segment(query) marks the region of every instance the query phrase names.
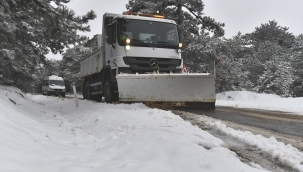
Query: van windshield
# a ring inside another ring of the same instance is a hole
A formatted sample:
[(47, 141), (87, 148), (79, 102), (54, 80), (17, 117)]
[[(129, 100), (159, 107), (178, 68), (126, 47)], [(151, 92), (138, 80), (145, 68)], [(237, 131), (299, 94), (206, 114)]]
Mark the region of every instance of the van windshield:
[(145, 47), (171, 48), (174, 49), (178, 47), (179, 40), (177, 27), (175, 24), (171, 23), (160, 22), (152, 21), (138, 20), (130, 19), (118, 19), (118, 39), (119, 45), (123, 46), (125, 45), (125, 41), (126, 39), (130, 39), (130, 45), (134, 46)]
[(60, 80), (50, 80), (49, 83), (49, 85), (53, 85), (64, 86), (64, 81)]

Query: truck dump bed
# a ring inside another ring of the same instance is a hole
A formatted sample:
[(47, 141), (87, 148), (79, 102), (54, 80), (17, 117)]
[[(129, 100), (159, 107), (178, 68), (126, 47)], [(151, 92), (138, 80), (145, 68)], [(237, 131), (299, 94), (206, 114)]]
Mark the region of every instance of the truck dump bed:
[(99, 72), (103, 69), (104, 64), (104, 60), (102, 51), (101, 50), (102, 40), (102, 36), (101, 34), (97, 34), (84, 46), (89, 47), (91, 47), (92, 51), (92, 52), (85, 57), (83, 59), (81, 63), (80, 64), (80, 77), (88, 76)]

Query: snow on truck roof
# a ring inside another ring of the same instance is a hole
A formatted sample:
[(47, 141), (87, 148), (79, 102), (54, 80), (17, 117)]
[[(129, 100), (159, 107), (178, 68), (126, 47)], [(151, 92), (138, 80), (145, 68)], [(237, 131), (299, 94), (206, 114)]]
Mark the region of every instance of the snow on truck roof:
[(104, 14), (107, 16), (111, 16), (117, 18), (133, 19), (142, 20), (153, 21), (169, 23), (175, 24), (177, 23), (173, 20), (167, 19), (164, 18), (164, 16), (156, 14), (145, 14), (129, 12), (125, 12), (127, 13), (125, 15), (119, 14), (108, 13)]

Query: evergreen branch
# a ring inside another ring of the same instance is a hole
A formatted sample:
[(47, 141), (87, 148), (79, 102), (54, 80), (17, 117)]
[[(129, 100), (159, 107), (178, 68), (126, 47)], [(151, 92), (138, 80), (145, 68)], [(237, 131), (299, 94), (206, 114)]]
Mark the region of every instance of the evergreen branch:
[(184, 7), (192, 14), (197, 18), (203, 21), (203, 18), (200, 16), (194, 13), (195, 12), (191, 9), (193, 8), (189, 8), (191, 7), (184, 5), (186, 4), (182, 4), (183, 8)]
[(32, 48), (35, 53), (40, 56), (43, 56), (40, 52), (31, 42), (26, 36), (21, 29), (20, 27), (19, 30), (19, 31), (21, 34), (29, 44)]

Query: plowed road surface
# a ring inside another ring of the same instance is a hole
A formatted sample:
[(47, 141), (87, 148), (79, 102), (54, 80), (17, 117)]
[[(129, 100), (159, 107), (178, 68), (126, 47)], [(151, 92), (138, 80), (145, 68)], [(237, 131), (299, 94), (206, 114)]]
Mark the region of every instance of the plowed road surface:
[[(175, 109), (171, 109), (173, 112), (194, 125), (196, 125), (205, 130), (208, 130), (200, 119), (199, 122), (199, 117), (207, 116), (216, 119), (218, 119), (229, 127), (239, 130), (245, 131), (249, 131), (256, 135), (260, 134), (266, 137), (275, 137), (279, 141), (290, 144), (303, 152), (303, 116), (281, 112), (267, 111), (249, 109), (245, 109), (225, 107), (218, 107), (217, 105), (216, 110), (194, 109), (185, 109), (179, 108)], [(272, 158), (265, 154), (256, 150), (250, 148), (245, 145), (215, 131), (211, 130), (209, 132), (217, 137), (221, 138), (226, 143), (228, 148), (237, 153), (241, 157), (243, 161), (254, 162), (261, 165), (266, 170), (281, 172), (290, 171), (296, 171), (287, 167), (286, 167), (275, 161)]]

